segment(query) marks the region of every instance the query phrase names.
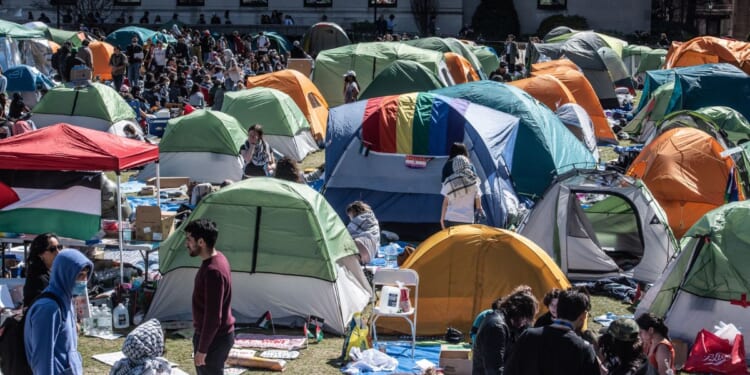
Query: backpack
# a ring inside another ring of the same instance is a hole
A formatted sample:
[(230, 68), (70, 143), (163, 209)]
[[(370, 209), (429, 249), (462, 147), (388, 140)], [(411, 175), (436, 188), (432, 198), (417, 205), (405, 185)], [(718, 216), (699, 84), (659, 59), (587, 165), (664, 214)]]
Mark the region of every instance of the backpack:
[[(3, 374), (26, 375), (32, 375), (33, 373), (28, 363), (25, 348), (24, 336), (25, 324), (25, 314), (23, 313), (12, 317), (7, 317), (0, 328), (0, 369)], [(48, 298), (53, 300), (57, 303), (61, 313), (65, 310), (63, 303), (56, 295), (50, 292), (44, 292), (33, 301), (36, 302), (43, 298)]]

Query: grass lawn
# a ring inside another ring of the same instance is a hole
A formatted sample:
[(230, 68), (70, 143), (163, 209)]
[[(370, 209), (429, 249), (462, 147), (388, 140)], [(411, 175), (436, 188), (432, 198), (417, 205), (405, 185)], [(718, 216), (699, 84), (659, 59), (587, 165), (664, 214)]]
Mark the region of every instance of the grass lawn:
[[(300, 358), (288, 362), (285, 374), (297, 375), (308, 374), (340, 374), (339, 369), (341, 365), (338, 360), (343, 343), (343, 338), (326, 335), (325, 339), (319, 344), (312, 344), (306, 349), (300, 351)], [(109, 373), (109, 367), (91, 358), (91, 355), (119, 351), (124, 339), (109, 341), (96, 338), (83, 337), (79, 338), (79, 350), (83, 356), (84, 368), (84, 374), (105, 374)], [(172, 336), (168, 336), (166, 345), (167, 349), (166, 358), (178, 364), (181, 369), (191, 374), (195, 373), (191, 358), (192, 348), (191, 340)], [(619, 315), (632, 313), (628, 311), (629, 305), (604, 297), (593, 297), (591, 317), (601, 315), (607, 312), (613, 312)], [(602, 326), (589, 320), (589, 327), (597, 331)], [(302, 333), (298, 331), (278, 332), (293, 335)], [(251, 370), (252, 373), (273, 373), (256, 370)]]

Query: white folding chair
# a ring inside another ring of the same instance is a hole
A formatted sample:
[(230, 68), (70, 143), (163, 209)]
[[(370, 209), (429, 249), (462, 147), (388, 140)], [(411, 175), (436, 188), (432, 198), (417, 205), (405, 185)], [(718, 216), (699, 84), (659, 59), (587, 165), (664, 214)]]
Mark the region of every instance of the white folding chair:
[[(401, 318), (407, 321), (411, 329), (412, 343), (412, 358), (414, 358), (415, 347), (416, 343), (416, 334), (417, 314), (419, 291), (419, 276), (416, 271), (409, 269), (387, 269), (381, 268), (375, 272), (373, 279), (373, 297), (372, 302), (371, 331), (373, 335), (373, 341), (377, 342), (376, 322), (379, 317), (388, 317)], [(377, 305), (376, 296), (376, 291), (384, 286), (398, 286), (397, 281), (408, 287), (414, 287), (415, 292), (413, 298), (410, 295), (411, 309), (408, 311), (393, 313), (385, 311), (381, 311)]]

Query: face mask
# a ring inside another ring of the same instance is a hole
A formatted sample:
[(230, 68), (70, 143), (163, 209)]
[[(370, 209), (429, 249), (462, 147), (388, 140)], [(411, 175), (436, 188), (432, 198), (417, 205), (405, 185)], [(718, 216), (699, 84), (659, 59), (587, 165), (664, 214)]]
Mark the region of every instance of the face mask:
[(76, 281), (76, 283), (73, 289), (72, 294), (74, 296), (83, 296), (87, 294), (87, 281)]

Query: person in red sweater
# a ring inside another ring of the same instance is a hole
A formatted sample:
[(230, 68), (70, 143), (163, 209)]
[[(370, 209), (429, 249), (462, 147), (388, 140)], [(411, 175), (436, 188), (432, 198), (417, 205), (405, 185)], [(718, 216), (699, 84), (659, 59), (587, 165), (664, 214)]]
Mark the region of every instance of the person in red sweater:
[(193, 340), (194, 352), (194, 363), (198, 375), (204, 375), (223, 374), (224, 364), (234, 343), (234, 326), (235, 320), (231, 311), (232, 288), (231, 269), (228, 261), (225, 256), (214, 247), (218, 236), (218, 230), (214, 222), (206, 219), (200, 219), (189, 222), (184, 230), (186, 234), (186, 246), (191, 257), (199, 257), (203, 260), (196, 275), (192, 301), (193, 324), (195, 329)]

